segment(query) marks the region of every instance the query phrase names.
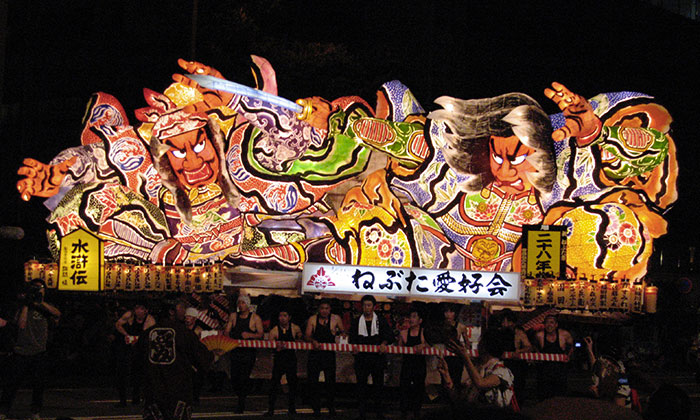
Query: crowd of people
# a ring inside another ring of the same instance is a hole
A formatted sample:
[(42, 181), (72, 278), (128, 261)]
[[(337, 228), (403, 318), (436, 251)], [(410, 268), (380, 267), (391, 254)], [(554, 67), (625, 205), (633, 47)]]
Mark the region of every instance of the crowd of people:
[[(246, 397), (252, 390), (251, 375), (258, 354), (255, 348), (240, 346), (227, 353), (208, 350), (200, 339), (210, 334), (221, 334), (239, 340), (275, 340), (266, 416), (274, 416), (283, 375), (288, 386), (286, 407), (289, 416), (295, 416), (299, 393), (297, 352), (287, 343), (306, 342), (312, 345), (307, 361), (307, 386), (309, 401), (315, 415), (320, 417), (324, 405), (328, 418), (336, 415), (336, 352), (322, 349), (322, 344), (340, 342), (374, 345), (378, 351), (353, 353), (358, 415), (362, 420), (372, 410), (378, 418), (384, 418), (386, 408), (384, 384), (387, 365), (387, 345), (413, 347), (413, 353), (403, 355), (399, 379), (399, 407), (402, 418), (421, 418), (422, 405), (426, 398), (426, 378), (431, 365), (440, 373), (441, 398), (455, 413), (463, 409), (464, 404), (495, 407), (516, 414), (524, 398), (541, 400), (567, 394), (567, 366), (560, 363), (537, 363), (535, 369), (518, 355), (534, 351), (572, 356), (574, 341), (571, 333), (559, 327), (556, 315), (546, 315), (543, 329), (527, 332), (519, 326), (517, 314), (509, 309), (494, 313), (482, 329), (476, 357), (472, 356), (469, 329), (460, 321), (458, 305), (442, 304), (442, 321), (426, 323), (428, 304), (412, 304), (403, 310), (398, 321), (378, 311), (377, 300), (369, 294), (361, 298), (358, 317), (333, 313), (333, 301), (324, 299), (314, 302), (315, 312), (307, 319), (299, 319), (291, 301), (277, 300), (263, 320), (248, 296), (240, 294), (229, 312), (227, 297), (198, 296), (150, 311), (146, 301), (136, 301), (115, 316), (113, 333), (116, 380), (120, 406), (127, 406), (127, 389), (131, 389), (131, 402), (144, 407), (144, 419), (190, 419), (193, 405), (197, 403), (203, 384), (208, 380), (213, 388), (222, 388), (222, 380), (227, 376), (237, 397), (236, 412), (246, 413)], [(45, 284), (34, 280), (19, 296), (15, 313), (0, 315), (0, 331), (14, 330), (11, 346), (4, 339), (0, 354), (3, 359), (0, 420), (8, 416), (19, 387), (25, 383), (33, 387), (31, 412), (37, 420), (42, 407), (48, 330), (62, 315), (56, 307), (44, 300)], [(619, 350), (613, 340), (585, 338), (583, 342), (591, 374), (590, 397), (608, 400), (618, 406), (641, 410), (636, 393), (630, 386)], [(527, 395), (525, 385), (528, 370), (537, 370), (537, 396)], [(427, 356), (423, 350), (438, 346), (450, 350), (451, 356)], [(515, 355), (503, 358), (504, 351)]]

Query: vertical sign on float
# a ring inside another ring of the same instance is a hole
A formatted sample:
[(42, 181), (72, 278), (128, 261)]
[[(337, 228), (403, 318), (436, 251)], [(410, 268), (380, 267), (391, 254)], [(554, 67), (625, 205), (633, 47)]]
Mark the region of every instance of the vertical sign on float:
[(103, 255), (104, 251), (102, 242), (94, 235), (82, 229), (79, 229), (61, 238), (58, 289), (66, 291), (101, 291), (103, 287), (104, 266)]
[(566, 226), (544, 225), (523, 225), (523, 266), (522, 273), (523, 277), (529, 278), (566, 279)]

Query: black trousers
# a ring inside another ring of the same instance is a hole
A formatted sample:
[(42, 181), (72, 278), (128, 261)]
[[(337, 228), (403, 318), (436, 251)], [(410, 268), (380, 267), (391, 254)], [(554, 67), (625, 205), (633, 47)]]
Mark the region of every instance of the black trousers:
[(251, 383), (250, 376), (255, 363), (256, 355), (255, 349), (247, 348), (238, 348), (231, 351), (231, 381), (233, 389), (238, 397), (238, 407), (239, 411), (245, 411), (245, 400), (251, 387)]
[(420, 411), (423, 402), (425, 389), (426, 369), (425, 356), (405, 356), (402, 365), (400, 373), (400, 408), (402, 415), (411, 411), (416, 414)]
[(295, 411), (296, 392), (298, 383), (297, 372), (297, 362), (296, 355), (292, 352), (291, 354), (283, 353), (275, 353), (274, 357), (270, 392), (268, 410), (273, 412), (275, 406), (277, 393), (279, 392), (281, 376), (286, 375), (287, 381), (289, 386), (288, 401), (288, 409), (290, 412)]
[(43, 352), (35, 355), (24, 355), (14, 354), (10, 357), (7, 369), (2, 395), (0, 398), (0, 414), (8, 415), (15, 398), (18, 390), (26, 379), (32, 388), (31, 412), (35, 414), (40, 412), (43, 406), (43, 397), (45, 385), (45, 378), (44, 374), (47, 368), (46, 357), (46, 353)]
[(445, 359), (450, 377), (455, 386), (460, 386), (462, 377), (463, 376), (464, 364), (463, 360), (458, 357), (452, 356), (446, 356)]
[(514, 360), (505, 360), (504, 365), (509, 369), (510, 369), (514, 377), (513, 387), (518, 403), (522, 403), (526, 398), (525, 392), (526, 390), (526, 382), (528, 367), (527, 362), (520, 360)]
[[(381, 400), (383, 391), (384, 377), (384, 371), (386, 367), (386, 356), (382, 354), (360, 353), (355, 356), (355, 373), (357, 378), (358, 394), (358, 407), (361, 418), (366, 415), (367, 405), (370, 398), (374, 399), (377, 414), (383, 414), (383, 405)], [(373, 384), (371, 388), (368, 383), (368, 379), (371, 374)]]
[(182, 401), (169, 399), (163, 399), (146, 405), (142, 416), (143, 420), (191, 420), (192, 416), (191, 407), (186, 403)]
[(120, 402), (125, 404), (127, 400), (127, 388), (130, 384), (132, 388), (132, 400), (136, 401), (140, 400), (141, 394), (141, 386), (144, 380), (145, 366), (135, 356), (133, 346), (119, 346), (115, 348), (115, 369), (116, 383), (119, 395)]
[[(312, 395), (311, 400), (312, 409), (316, 412), (320, 411), (321, 405), (321, 394), (325, 392), (327, 399), (329, 409), (334, 408), (335, 387), (336, 379), (336, 357), (334, 352), (328, 351), (311, 351), (308, 356), (307, 369), (307, 373), (310, 385)], [(322, 389), (319, 384), (319, 376), (323, 371), (325, 379), (325, 384)]]
[(556, 396), (565, 396), (567, 393), (567, 389), (568, 365), (563, 363), (540, 362), (537, 367), (537, 396), (539, 401)]

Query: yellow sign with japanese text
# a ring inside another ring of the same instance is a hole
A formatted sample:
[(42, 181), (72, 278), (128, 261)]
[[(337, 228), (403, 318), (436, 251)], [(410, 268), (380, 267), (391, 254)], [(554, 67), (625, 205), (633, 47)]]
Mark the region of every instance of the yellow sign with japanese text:
[(104, 283), (104, 252), (103, 245), (99, 238), (81, 228), (61, 238), (58, 289), (66, 291), (101, 291)]
[(566, 273), (565, 252), (566, 243), (565, 239), (566, 231), (560, 226), (548, 226), (543, 225), (535, 227), (529, 227), (524, 230), (526, 238), (525, 242), (526, 258), (525, 276), (531, 278), (539, 277), (550, 278), (564, 278)]

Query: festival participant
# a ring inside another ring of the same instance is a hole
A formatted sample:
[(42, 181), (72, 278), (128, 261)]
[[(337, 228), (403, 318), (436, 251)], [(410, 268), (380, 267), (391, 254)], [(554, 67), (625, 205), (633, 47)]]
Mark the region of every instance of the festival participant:
[[(366, 344), (379, 346), (379, 353), (369, 352), (355, 352), (355, 372), (358, 388), (358, 402), (359, 415), (362, 420), (366, 417), (367, 405), (370, 398), (374, 400), (378, 418), (384, 419), (384, 404), (380, 401), (383, 392), (384, 376), (387, 361), (386, 356), (386, 346), (393, 341), (393, 334), (390, 327), (385, 319), (375, 313), (376, 299), (371, 295), (365, 295), (361, 298), (362, 314), (352, 325), (350, 332), (350, 344)], [(372, 376), (372, 390), (368, 384), (369, 376)]]
[[(562, 354), (570, 357), (573, 352), (573, 339), (571, 335), (568, 331), (559, 328), (557, 316), (550, 314), (545, 317), (544, 322), (544, 330), (537, 332), (536, 337), (539, 351), (543, 353), (554, 354)], [(567, 389), (568, 365), (560, 363), (538, 363), (537, 380), (537, 395), (539, 400), (541, 400), (555, 396), (561, 396), (566, 395)]]
[(137, 354), (145, 367), (145, 382), (144, 395), (145, 399), (144, 420), (190, 420), (192, 416), (191, 409), (193, 402), (193, 387), (195, 371), (204, 372), (210, 368), (213, 360), (213, 355), (201, 342), (196, 335), (181, 322), (164, 317), (154, 325), (145, 331), (137, 343)]
[[(441, 342), (446, 343), (452, 340), (465, 344), (468, 343), (466, 328), (458, 319), (458, 311), (459, 305), (448, 303), (443, 303), (443, 313), (444, 317), (442, 327), (442, 338)], [(456, 356), (446, 356), (445, 360), (449, 369), (452, 380), (459, 384), (463, 376), (464, 366), (462, 359)]]
[[(16, 327), (12, 321), (12, 316), (7, 310), (7, 306), (0, 306), (0, 370), (5, 373), (7, 370), (6, 366), (9, 358), (13, 352), (14, 342), (14, 334)], [(3, 372), (0, 376), (0, 383), (4, 383), (3, 379), (5, 375)]]
[[(594, 343), (591, 337), (587, 335), (584, 340), (591, 373), (591, 384), (589, 388), (592, 395), (597, 398), (609, 400), (619, 406), (629, 408), (633, 408), (632, 390), (629, 384), (624, 364), (620, 357), (619, 348), (609, 341), (615, 339), (607, 336), (607, 340), (598, 340), (598, 355), (594, 350)], [(636, 407), (640, 412), (642, 407)]]
[(504, 350), (515, 353), (515, 358), (504, 360), (505, 366), (509, 368), (514, 376), (514, 389), (519, 402), (522, 403), (524, 398), (527, 370), (527, 362), (517, 359), (521, 353), (532, 352), (532, 346), (525, 332), (521, 327), (517, 325), (517, 316), (511, 309), (507, 308), (499, 312), (500, 320), (500, 327), (504, 334)]
[(8, 371), (4, 379), (4, 384), (0, 401), (0, 420), (8, 417), (17, 392), (24, 381), (28, 380), (32, 388), (32, 396), (31, 407), (32, 419), (40, 419), (40, 414), (43, 404), (45, 373), (47, 367), (46, 350), (49, 321), (59, 319), (62, 313), (54, 306), (44, 301), (46, 286), (42, 280), (34, 279), (29, 283), (26, 291), (21, 292), (18, 296), (20, 308), (14, 317), (17, 327), (17, 336), (12, 355), (8, 363)]
[[(200, 340), (203, 329), (196, 324), (199, 315), (197, 309), (193, 307), (188, 307), (185, 311), (185, 318), (184, 323), (187, 329), (193, 332)], [(199, 404), (200, 400), (201, 388), (204, 382), (204, 372), (197, 370), (196, 369), (193, 380), (193, 401), (195, 405)]]
[(181, 299), (179, 299), (174, 306), (174, 310), (173, 319), (178, 322), (185, 323), (186, 319), (186, 311), (189, 306), (187, 302)]
[[(426, 368), (426, 363), (425, 356), (418, 354), (413, 355), (404, 355), (400, 373), (400, 402), (401, 418), (405, 419), (409, 418), (409, 411), (415, 420), (419, 420), (425, 390)], [(417, 308), (412, 308), (409, 315), (409, 328), (401, 331), (399, 335), (399, 345), (402, 346), (412, 347), (418, 353), (422, 352), (427, 346), (423, 333), (422, 316)]]
[(274, 415), (274, 410), (277, 394), (279, 390), (281, 377), (285, 375), (289, 384), (288, 401), (288, 412), (291, 417), (296, 416), (296, 396), (298, 379), (297, 376), (297, 360), (295, 351), (287, 348), (288, 343), (302, 340), (302, 333), (299, 326), (291, 322), (291, 316), (289, 310), (283, 307), (279, 312), (278, 319), (278, 325), (272, 328), (270, 332), (270, 340), (277, 340), (277, 346), (273, 358), (273, 364), (270, 393), (269, 394), (268, 409), (264, 416), (270, 417)]
[(331, 314), (331, 305), (329, 299), (322, 299), (319, 304), (317, 314), (311, 316), (307, 321), (305, 336), (305, 340), (312, 343), (315, 350), (309, 351), (307, 366), (307, 374), (311, 387), (312, 408), (316, 417), (320, 417), (321, 407), (321, 397), (322, 390), (319, 384), (319, 377), (322, 371), (325, 379), (323, 389), (326, 393), (328, 402), (329, 416), (335, 416), (335, 408), (334, 404), (336, 375), (336, 356), (334, 351), (317, 350), (320, 343), (335, 343), (335, 337), (338, 333), (345, 334), (343, 322), (339, 315)]
[[(502, 335), (498, 330), (486, 330), (482, 335), (478, 347), (478, 367), (474, 364), (468, 349), (463, 345), (454, 340), (449, 341), (446, 347), (464, 361), (471, 383), (471, 391), (468, 398), (472, 401), (505, 408), (509, 407), (515, 411), (519, 411), (513, 392), (513, 374), (503, 363), (500, 359), (503, 352)], [(446, 383), (453, 383), (449, 379)]]
[[(263, 336), (263, 328), (262, 321), (259, 315), (251, 311), (251, 301), (249, 296), (245, 295), (240, 295), (237, 300), (237, 312), (231, 312), (223, 333), (235, 339), (250, 340), (261, 339)], [(238, 397), (236, 412), (240, 414), (245, 411), (245, 404), (246, 398), (251, 386), (250, 375), (254, 366), (256, 357), (256, 352), (254, 348), (238, 347), (230, 352), (231, 368), (231, 380), (234, 391)]]
[(131, 377), (132, 395), (132, 403), (136, 405), (141, 403), (141, 387), (143, 380), (144, 366), (137, 363), (139, 359), (135, 359), (134, 348), (144, 331), (155, 324), (155, 319), (149, 312), (144, 303), (140, 302), (136, 302), (131, 310), (127, 310), (115, 323), (115, 328), (120, 335), (116, 349), (116, 366), (117, 384), (120, 400), (117, 406), (126, 407), (127, 393), (127, 380)]
[(200, 326), (196, 325), (196, 322), (198, 318), (199, 314), (198, 310), (193, 307), (188, 307), (185, 312), (185, 326), (190, 330), (194, 332), (197, 336), (201, 338), (201, 334), (203, 330)]

